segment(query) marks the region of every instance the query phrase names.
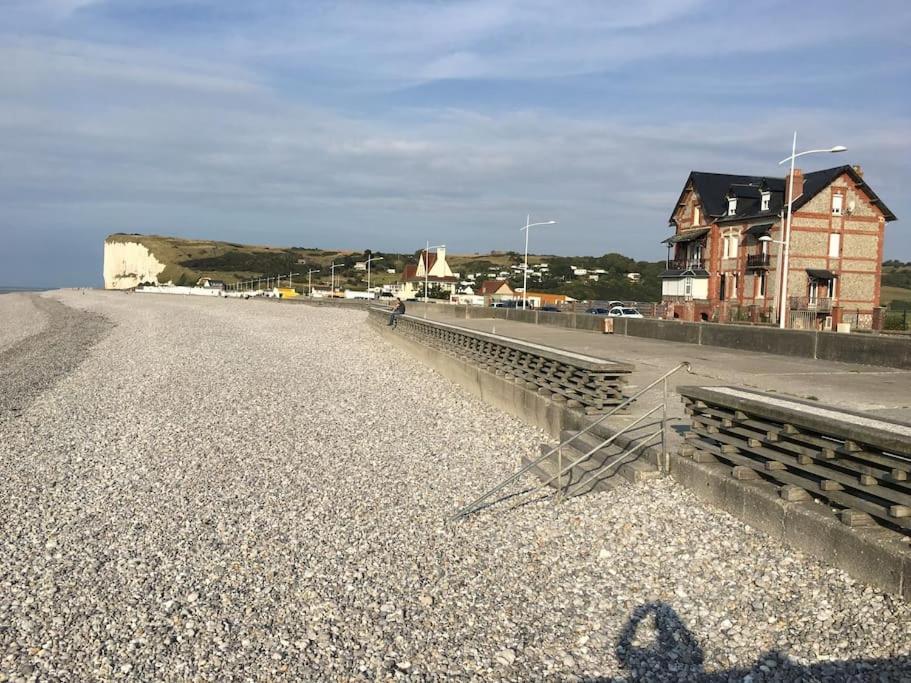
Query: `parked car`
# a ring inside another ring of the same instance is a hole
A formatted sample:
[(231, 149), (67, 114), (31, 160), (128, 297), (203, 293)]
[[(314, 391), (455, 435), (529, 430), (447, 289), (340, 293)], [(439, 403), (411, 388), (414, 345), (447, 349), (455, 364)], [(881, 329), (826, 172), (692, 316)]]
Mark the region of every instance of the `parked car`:
[(594, 315), (602, 315), (604, 316), (609, 315), (611, 309), (598, 307), (587, 308), (586, 313)]
[(610, 317), (643, 318), (644, 317), (637, 309), (626, 307), (612, 307), (607, 315)]
[(541, 306), (538, 310), (542, 311), (553, 312), (560, 312), (560, 308), (556, 306)]

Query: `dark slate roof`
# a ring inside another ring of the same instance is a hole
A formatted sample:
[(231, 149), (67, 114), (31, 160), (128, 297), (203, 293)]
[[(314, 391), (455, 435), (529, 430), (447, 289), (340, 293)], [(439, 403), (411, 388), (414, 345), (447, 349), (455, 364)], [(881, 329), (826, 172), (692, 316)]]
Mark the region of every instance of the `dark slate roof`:
[[(746, 218), (780, 215), (784, 204), (786, 185), (786, 177), (752, 176), (691, 171), (683, 190), (691, 183), (701, 200), (706, 216), (717, 218), (718, 222), (731, 221), (740, 221)], [(804, 192), (793, 202), (796, 211), (843, 173), (848, 173), (856, 183), (884, 213), (887, 221), (895, 220), (895, 216), (849, 164), (804, 174)], [(760, 211), (762, 190), (770, 191), (770, 206), (768, 211)], [(735, 216), (727, 217), (729, 195), (738, 197)], [(673, 216), (683, 197), (682, 192), (668, 222), (673, 223)]]
[(757, 224), (750, 227), (746, 230), (746, 234), (750, 235), (758, 239), (760, 237), (769, 234), (773, 226), (773, 223), (765, 223), (763, 224)]
[(857, 185), (883, 213), (887, 222), (897, 220), (894, 214), (866, 183), (861, 175), (860, 176), (850, 164), (809, 173), (804, 175), (804, 193), (794, 201), (794, 210), (798, 209), (809, 201), (817, 194), (843, 173), (847, 173)]

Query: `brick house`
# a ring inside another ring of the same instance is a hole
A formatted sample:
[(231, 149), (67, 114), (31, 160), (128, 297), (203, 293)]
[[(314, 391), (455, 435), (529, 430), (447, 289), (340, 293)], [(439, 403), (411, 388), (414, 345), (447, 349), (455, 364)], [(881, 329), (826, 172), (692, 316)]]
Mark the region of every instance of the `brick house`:
[[(669, 221), (676, 231), (664, 242), (668, 247), (667, 268), (662, 274), (662, 299), (669, 317), (691, 320), (775, 322), (781, 276), (781, 244), (786, 216), (787, 178), (691, 172), (688, 178)], [(873, 328), (880, 303), (880, 285), (885, 223), (897, 218), (865, 182), (860, 167), (846, 165), (805, 174), (795, 168), (793, 213), (791, 229), (786, 310), (790, 327), (828, 329), (847, 317), (858, 327)]]

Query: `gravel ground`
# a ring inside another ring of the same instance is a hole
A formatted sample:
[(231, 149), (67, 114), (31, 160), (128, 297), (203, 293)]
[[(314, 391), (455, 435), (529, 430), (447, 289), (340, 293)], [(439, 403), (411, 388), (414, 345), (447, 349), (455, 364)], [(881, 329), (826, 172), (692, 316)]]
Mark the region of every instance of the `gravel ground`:
[(35, 295), (25, 293), (8, 293), (0, 295), (0, 353), (20, 341), (41, 331), (47, 325), (47, 315), (34, 304)]
[(445, 520), (459, 505), (512, 470), (518, 455), (534, 453), (545, 435), (488, 408), (378, 339), (358, 312), (259, 302), (98, 293), (53, 295), (102, 315), (117, 325), (90, 349), (84, 361), (0, 429), (0, 680), (335, 680), (409, 678), (413, 680), (909, 680), (909, 605), (878, 593), (751, 530), (724, 513), (707, 510), (669, 480), (551, 505), (546, 502), (490, 509), (457, 524)]
[(100, 315), (66, 306), (55, 300), (32, 294), (7, 294), (0, 297), (0, 319), (4, 323), (0, 328), (0, 429), (4, 422), (19, 416), (30, 403), (79, 364), (93, 344), (110, 328), (110, 324)]

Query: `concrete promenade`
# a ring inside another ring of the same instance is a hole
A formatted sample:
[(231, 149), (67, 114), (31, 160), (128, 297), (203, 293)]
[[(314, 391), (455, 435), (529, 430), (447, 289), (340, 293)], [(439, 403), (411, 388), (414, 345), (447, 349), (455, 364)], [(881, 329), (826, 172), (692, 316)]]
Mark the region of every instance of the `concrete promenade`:
[[(438, 317), (440, 321), (476, 330), (483, 331), (621, 362), (633, 363), (636, 368), (630, 379), (630, 389), (646, 385), (683, 361), (690, 361), (694, 374), (672, 376), (670, 385), (685, 384), (720, 385), (735, 384), (803, 399), (816, 400), (824, 404), (911, 421), (911, 371), (871, 366), (831, 362), (633, 337), (619, 336), (495, 319), (457, 319)], [(673, 401), (672, 414), (682, 416), (684, 411), (679, 401)]]

